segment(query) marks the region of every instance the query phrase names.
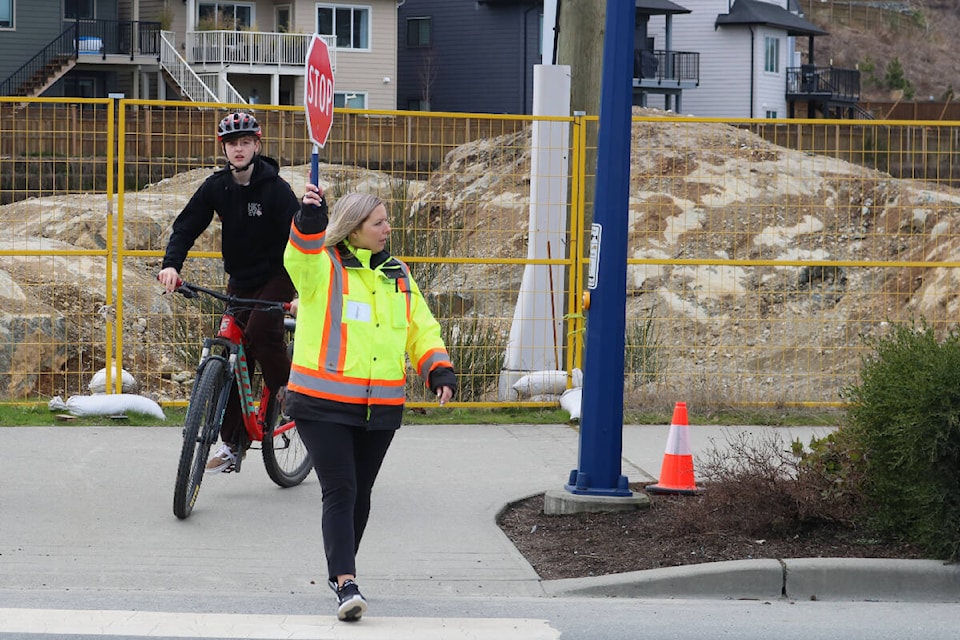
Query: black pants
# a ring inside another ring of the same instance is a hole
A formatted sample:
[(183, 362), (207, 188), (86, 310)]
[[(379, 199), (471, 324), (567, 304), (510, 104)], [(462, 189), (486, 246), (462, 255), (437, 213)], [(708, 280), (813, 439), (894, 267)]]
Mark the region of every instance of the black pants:
[[(252, 376), (258, 362), (264, 382), (273, 392), (287, 383), (291, 364), (286, 347), (282, 313), (252, 310), (238, 314), (238, 319), (246, 325), (244, 330), (248, 346), (246, 354), (249, 372)], [(283, 272), (256, 289), (232, 289), (228, 287), (228, 292), (239, 297), (288, 302), (295, 296), (295, 290), (287, 274)], [(236, 385), (232, 386), (221, 429), (221, 438), (223, 442), (235, 445), (240, 442), (244, 431), (239, 395)]]
[(369, 517), (372, 490), (384, 458), (395, 434), (395, 430), (371, 430), (361, 427), (297, 418), (297, 429), (311, 456), (322, 490), (322, 533), (329, 578), (334, 579), (339, 575), (356, 575), (355, 559)]

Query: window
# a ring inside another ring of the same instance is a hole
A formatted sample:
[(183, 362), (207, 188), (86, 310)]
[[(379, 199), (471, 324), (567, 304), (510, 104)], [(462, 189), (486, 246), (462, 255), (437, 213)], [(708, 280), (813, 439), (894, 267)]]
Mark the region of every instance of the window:
[(198, 20), (197, 29), (202, 30), (239, 30), (252, 27), (254, 20), (254, 4), (243, 4), (216, 2), (203, 2), (198, 4)]
[(80, 76), (68, 74), (63, 80), (64, 86), (64, 95), (69, 97), (92, 98), (101, 97), (97, 95), (97, 81), (95, 77), (89, 76)]
[(779, 116), (777, 116), (777, 111), (773, 110), (767, 110), (765, 113), (765, 117), (768, 119), (775, 119)]
[(431, 44), (431, 18), (427, 17), (421, 17), (417, 18), (407, 18), (407, 28), (406, 43), (409, 48), (418, 48), (429, 47)]
[(289, 33), (291, 24), (291, 9), (290, 5), (278, 5), (275, 10), (275, 30), (279, 33)]
[[(94, 12), (94, 0), (64, 0), (64, 19), (92, 19), (95, 17)], [(0, 9), (1, 14), (3, 9)]]
[(765, 39), (765, 56), (764, 71), (774, 73), (779, 73), (779, 54), (780, 42), (779, 38), (766, 36)]
[(334, 108), (366, 109), (366, 103), (367, 95), (363, 93), (334, 92)]
[(335, 36), (336, 48), (351, 49), (370, 49), (370, 8), (347, 6), (317, 5), (317, 33), (321, 35)]
[(0, 28), (5, 28), (9, 29), (14, 27), (13, 19), (14, 15), (14, 0), (0, 0)]

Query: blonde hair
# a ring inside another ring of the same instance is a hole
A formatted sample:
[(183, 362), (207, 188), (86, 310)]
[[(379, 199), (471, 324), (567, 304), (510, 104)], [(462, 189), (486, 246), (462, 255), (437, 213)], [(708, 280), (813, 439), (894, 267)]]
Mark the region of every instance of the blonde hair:
[(338, 199), (332, 208), (324, 242), (325, 246), (334, 246), (343, 240), (355, 229), (360, 227), (363, 223), (376, 208), (384, 204), (380, 198), (374, 195), (362, 193), (350, 193)]

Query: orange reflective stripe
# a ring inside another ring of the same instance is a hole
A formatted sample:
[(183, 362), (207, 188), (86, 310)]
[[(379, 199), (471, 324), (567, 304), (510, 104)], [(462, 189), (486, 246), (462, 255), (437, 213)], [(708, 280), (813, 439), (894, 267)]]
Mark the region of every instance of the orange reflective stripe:
[(398, 280), (398, 288), (405, 294), (406, 302), (406, 318), (409, 325), (412, 320), (411, 314), (412, 312), (412, 292), (409, 283), (409, 271), (404, 267), (405, 276)]

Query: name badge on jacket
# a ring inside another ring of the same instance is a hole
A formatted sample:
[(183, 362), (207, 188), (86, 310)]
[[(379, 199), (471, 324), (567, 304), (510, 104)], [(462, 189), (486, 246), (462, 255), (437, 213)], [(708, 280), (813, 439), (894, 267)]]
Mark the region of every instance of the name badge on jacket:
[(371, 309), (370, 305), (366, 303), (349, 300), (348, 299), (346, 307), (346, 318), (351, 320), (363, 322), (369, 322), (371, 319)]

